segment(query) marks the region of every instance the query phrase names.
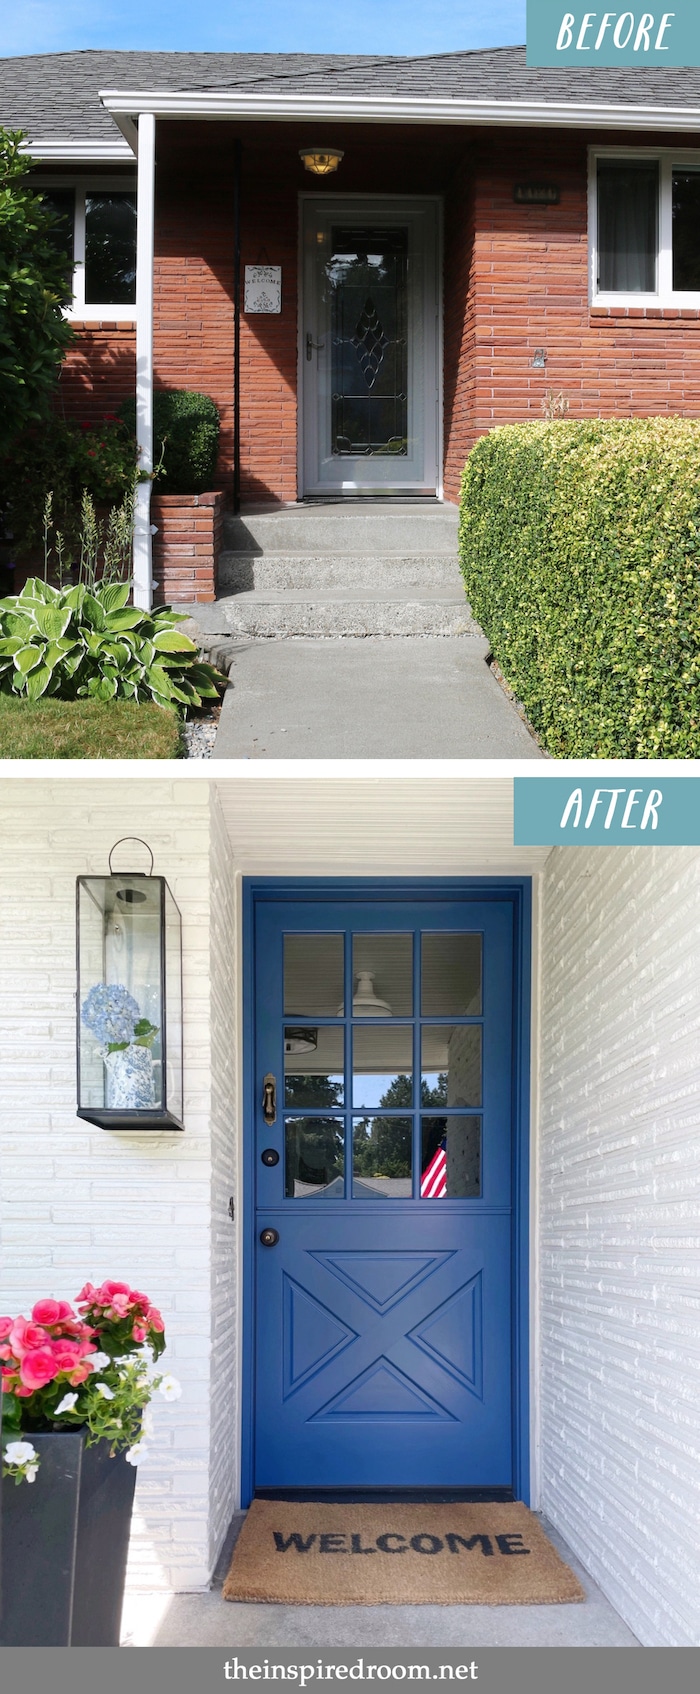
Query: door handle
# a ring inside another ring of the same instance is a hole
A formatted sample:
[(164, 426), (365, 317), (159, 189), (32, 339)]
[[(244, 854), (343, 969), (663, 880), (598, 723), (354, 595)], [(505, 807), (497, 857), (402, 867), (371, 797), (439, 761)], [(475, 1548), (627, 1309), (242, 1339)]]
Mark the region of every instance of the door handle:
[(273, 1073), (269, 1073), (264, 1077), (263, 1088), (262, 1109), (264, 1121), (267, 1126), (272, 1126), (276, 1121), (276, 1081)]
[(264, 1228), (260, 1234), (260, 1241), (263, 1246), (270, 1247), (275, 1246), (279, 1240), (279, 1232), (273, 1228)]
[(323, 350), (324, 342), (314, 343), (312, 332), (308, 331), (306, 334), (306, 357), (307, 361), (311, 361), (313, 352)]

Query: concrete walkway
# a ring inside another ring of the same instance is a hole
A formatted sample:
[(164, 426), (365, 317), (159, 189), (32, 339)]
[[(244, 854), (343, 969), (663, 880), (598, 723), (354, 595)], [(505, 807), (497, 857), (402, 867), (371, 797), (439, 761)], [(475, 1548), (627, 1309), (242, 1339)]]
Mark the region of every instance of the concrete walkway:
[(396, 758), (541, 759), (544, 755), (486, 664), (488, 645), (483, 638), (435, 637), (385, 638), (372, 636), (359, 639), (237, 641), (231, 660), (230, 679), (213, 754), (214, 759)]
[(640, 1644), (550, 1524), (542, 1520), (549, 1537), (579, 1577), (586, 1593), (586, 1602), (572, 1605), (493, 1607), (482, 1606), (320, 1607), (229, 1603), (222, 1599), (221, 1586), (243, 1515), (239, 1513), (217, 1573), (219, 1581), (208, 1593), (171, 1596), (130, 1593), (125, 1600), (122, 1645), (142, 1646), (277, 1647), (315, 1647), (466, 1646), (634, 1646)]
[(406, 758), (538, 759), (541, 751), (485, 663), (488, 647), (466, 600), (458, 562), (457, 508), (436, 502), (323, 503), (251, 510), (225, 519), (225, 548), (219, 561), (219, 601), (190, 608), (202, 650), (231, 677), (214, 752), (215, 759)]

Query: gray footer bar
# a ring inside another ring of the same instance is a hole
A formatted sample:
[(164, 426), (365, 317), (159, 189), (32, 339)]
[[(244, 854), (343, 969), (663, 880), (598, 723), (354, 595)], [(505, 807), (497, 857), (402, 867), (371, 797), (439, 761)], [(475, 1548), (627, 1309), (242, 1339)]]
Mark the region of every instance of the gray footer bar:
[(696, 1694), (700, 1685), (700, 1648), (469, 1648), (456, 1649), (412, 1648), (407, 1652), (373, 1648), (280, 1650), (209, 1648), (0, 1648), (0, 1686), (5, 1694), (194, 1694), (220, 1694), (237, 1686), (283, 1684), (288, 1690), (346, 1683), (379, 1686), (432, 1684), (477, 1686), (481, 1694), (624, 1694)]

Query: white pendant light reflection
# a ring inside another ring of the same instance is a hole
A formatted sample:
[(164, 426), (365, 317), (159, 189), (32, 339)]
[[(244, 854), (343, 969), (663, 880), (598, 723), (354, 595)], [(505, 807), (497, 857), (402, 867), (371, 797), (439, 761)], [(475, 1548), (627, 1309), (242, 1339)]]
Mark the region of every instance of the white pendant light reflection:
[[(375, 972), (360, 969), (357, 973), (357, 985), (353, 996), (352, 1013), (354, 1017), (392, 1017), (392, 1010), (389, 1003), (379, 998), (374, 989)], [(342, 1003), (338, 1008), (337, 1015), (342, 1016), (344, 1012), (344, 1007)]]

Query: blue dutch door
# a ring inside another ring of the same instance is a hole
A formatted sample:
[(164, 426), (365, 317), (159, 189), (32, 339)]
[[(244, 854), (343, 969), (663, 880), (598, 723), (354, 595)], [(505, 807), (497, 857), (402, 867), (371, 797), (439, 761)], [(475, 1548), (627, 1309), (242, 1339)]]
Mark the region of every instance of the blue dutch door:
[(511, 1488), (513, 1481), (512, 1388), (512, 1184), (513, 908), (509, 902), (434, 900), (263, 901), (256, 918), (256, 1343), (255, 1486), (259, 1488)]

